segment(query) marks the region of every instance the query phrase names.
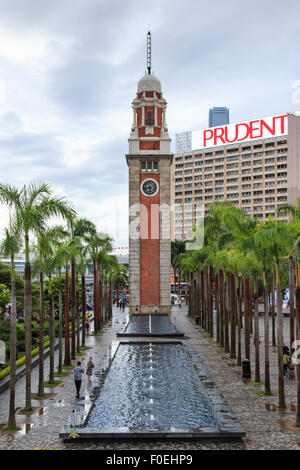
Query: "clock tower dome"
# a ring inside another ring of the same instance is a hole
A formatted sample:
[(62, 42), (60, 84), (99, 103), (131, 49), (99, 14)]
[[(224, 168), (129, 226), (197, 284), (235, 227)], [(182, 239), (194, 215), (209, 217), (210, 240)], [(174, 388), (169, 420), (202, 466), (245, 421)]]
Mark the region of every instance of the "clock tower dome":
[(132, 103), (133, 113), (133, 122), (129, 139), (129, 152), (126, 156), (127, 163), (129, 170), (129, 313), (171, 313), (171, 294), (170, 290), (171, 268), (170, 211), (170, 168), (173, 156), (170, 152), (170, 140), (166, 123), (166, 109), (167, 103), (163, 97), (160, 82), (151, 72), (151, 32), (147, 33), (147, 73), (138, 81), (136, 96)]

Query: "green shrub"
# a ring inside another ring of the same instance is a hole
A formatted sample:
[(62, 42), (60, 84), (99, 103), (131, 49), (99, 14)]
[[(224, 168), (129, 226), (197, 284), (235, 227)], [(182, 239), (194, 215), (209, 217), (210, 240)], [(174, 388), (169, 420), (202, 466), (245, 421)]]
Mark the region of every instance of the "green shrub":
[[(10, 366), (9, 366), (4, 369), (0, 371), (0, 380), (9, 375), (10, 371)], [(25, 354), (23, 356), (16, 361), (16, 369), (24, 364), (26, 359)], [(31, 353), (32, 357), (38, 355), (39, 351), (39, 347), (35, 347), (37, 348), (32, 349)], [(49, 346), (50, 342), (48, 337), (45, 337), (44, 346), (45, 349)]]

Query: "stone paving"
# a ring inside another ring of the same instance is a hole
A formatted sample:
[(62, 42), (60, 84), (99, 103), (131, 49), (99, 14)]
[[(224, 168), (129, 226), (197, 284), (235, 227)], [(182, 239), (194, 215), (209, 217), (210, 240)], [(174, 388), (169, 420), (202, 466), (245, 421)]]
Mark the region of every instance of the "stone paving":
[[(58, 434), (71, 412), (76, 402), (73, 375), (62, 379), (63, 385), (45, 391), (56, 393), (56, 396), (45, 400), (33, 400), (33, 405), (37, 408), (36, 413), (29, 416), (17, 414), (17, 421), (21, 428), (21, 432), (9, 434), (0, 432), (0, 449), (28, 449), (41, 448), (46, 442), (51, 443), (58, 449), (107, 449), (116, 450), (161, 449), (176, 450), (209, 449), (213, 450), (222, 449), (228, 450), (251, 449), (299, 449), (300, 437), (300, 432), (285, 431), (278, 423), (279, 419), (294, 419), (294, 412), (279, 413), (275, 411), (269, 412), (265, 407), (265, 398), (255, 396), (256, 387), (244, 384), (241, 378), (240, 368), (234, 366), (229, 358), (219, 347), (188, 319), (186, 305), (181, 308), (175, 307), (172, 312), (172, 318), (177, 328), (185, 333), (191, 345), (198, 354), (210, 373), (223, 396), (232, 409), (240, 423), (246, 431), (246, 437), (240, 442), (188, 441), (136, 441), (130, 440), (114, 441), (64, 442), (58, 439)], [(103, 335), (97, 337), (89, 336), (86, 344), (92, 348), (81, 355), (80, 359), (84, 358), (83, 367), (86, 363), (88, 358), (91, 354), (94, 362), (98, 364), (107, 352), (113, 341), (117, 341), (116, 333), (124, 326), (127, 313), (114, 308), (112, 324), (108, 325)], [(6, 424), (9, 398), (9, 390), (0, 395), (0, 424)], [(16, 400), (16, 406), (21, 409), (24, 405), (25, 377), (17, 381)], [(277, 389), (276, 354), (271, 347), (271, 363), (275, 370), (271, 377), (273, 391)], [(295, 381), (287, 384), (287, 403), (295, 403)], [(38, 368), (34, 368), (32, 375), (32, 391), (36, 392), (38, 375)], [(288, 344), (288, 319), (284, 319), (285, 331), (285, 340)], [(82, 395), (88, 396), (86, 376), (82, 388)], [(263, 338), (261, 338), (261, 355), (263, 360)], [(275, 396), (270, 399), (272, 403), (277, 400)], [(49, 360), (46, 360), (46, 375), (48, 366)], [(259, 335), (263, 336), (263, 327)], [(263, 325), (263, 317), (259, 321)]]

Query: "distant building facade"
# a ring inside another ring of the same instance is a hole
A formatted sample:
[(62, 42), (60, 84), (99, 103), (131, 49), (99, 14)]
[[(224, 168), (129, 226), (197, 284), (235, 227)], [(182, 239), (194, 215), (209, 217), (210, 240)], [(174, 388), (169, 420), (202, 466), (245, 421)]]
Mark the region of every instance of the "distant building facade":
[[(171, 233), (172, 239), (185, 240), (190, 238), (191, 228), (196, 225), (198, 218), (207, 213), (209, 204), (215, 201), (221, 201), (228, 200), (251, 216), (255, 216), (260, 220), (265, 221), (269, 215), (275, 216), (280, 205), (287, 203), (295, 203), (300, 194), (300, 116), (298, 112), (293, 114), (287, 114), (226, 125), (192, 132), (192, 151), (175, 154), (172, 166), (171, 199), (174, 209), (171, 215)], [(287, 213), (281, 213), (278, 217), (282, 220), (287, 220)]]
[(229, 124), (229, 109), (226, 107), (212, 107), (209, 111), (209, 127), (223, 126), (224, 125)]
[(189, 131), (187, 132), (177, 133), (176, 136), (176, 153), (181, 153), (190, 152), (192, 147), (192, 133), (193, 132)]

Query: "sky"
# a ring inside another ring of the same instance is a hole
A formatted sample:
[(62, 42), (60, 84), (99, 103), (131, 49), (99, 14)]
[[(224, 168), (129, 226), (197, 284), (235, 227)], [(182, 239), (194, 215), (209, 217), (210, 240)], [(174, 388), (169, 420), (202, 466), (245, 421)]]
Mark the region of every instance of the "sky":
[[(152, 35), (152, 70), (161, 81), (163, 93), (168, 103), (167, 120), (170, 135), (174, 145), (176, 132), (205, 128), (208, 124), (208, 111), (211, 106), (228, 106), (230, 110), (230, 122), (236, 122), (300, 109), (300, 91), (299, 28), (300, 4), (299, 0), (251, 0), (210, 0), (153, 0), (149, 2), (133, 0), (0, 0), (0, 180), (18, 186), (35, 180), (49, 183), (55, 194), (64, 196), (73, 203), (79, 215), (95, 222), (99, 231), (109, 232), (115, 238), (115, 246), (128, 246), (128, 177), (125, 157), (132, 118), (131, 103), (135, 96), (137, 82), (144, 75), (146, 67), (146, 34), (150, 27)], [(7, 222), (7, 209), (0, 205), (0, 231)]]

